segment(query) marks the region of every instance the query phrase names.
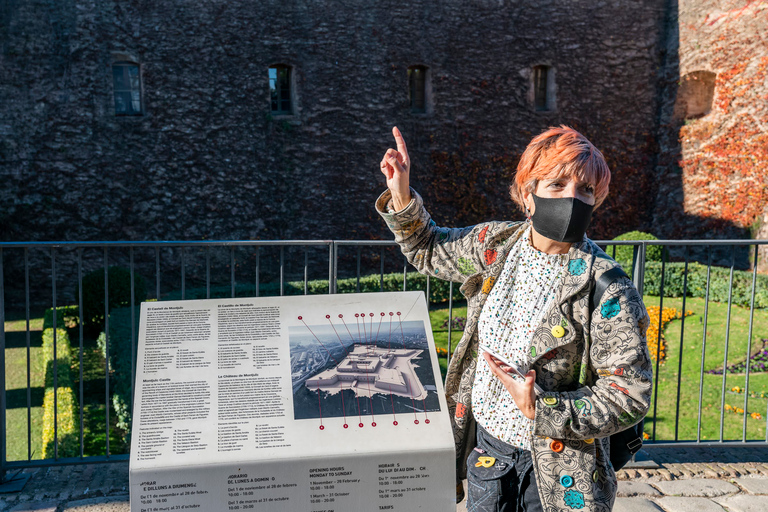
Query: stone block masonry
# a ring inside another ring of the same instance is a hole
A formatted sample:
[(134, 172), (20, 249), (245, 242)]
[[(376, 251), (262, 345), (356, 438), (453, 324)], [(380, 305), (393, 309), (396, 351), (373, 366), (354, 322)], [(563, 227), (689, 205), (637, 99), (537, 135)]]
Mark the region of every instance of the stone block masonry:
[[(0, 90), (4, 113), (0, 128), (0, 240), (140, 240), (377, 238), (388, 235), (372, 204), (384, 186), (377, 166), (385, 149), (394, 144), (389, 129), (397, 124), (405, 135), (412, 158), (414, 187), (423, 192), (438, 223), (467, 225), (487, 218), (522, 218), (508, 199), (507, 186), (518, 157), (532, 137), (552, 125), (568, 124), (582, 131), (604, 152), (614, 172), (611, 199), (595, 215), (591, 236), (610, 237), (650, 222), (654, 191), (653, 162), (658, 69), (665, 2), (628, 0), (556, 3), (438, 0), (328, 2), (159, 0), (151, 2), (21, 0), (5, 4), (0, 13)], [(112, 64), (132, 59), (140, 65), (143, 116), (114, 116)], [(271, 115), (267, 67), (278, 64), (293, 67), (294, 115)], [(534, 110), (531, 71), (538, 64), (554, 69), (555, 110), (540, 113)], [(427, 66), (430, 103), (426, 114), (410, 113), (407, 67)]]

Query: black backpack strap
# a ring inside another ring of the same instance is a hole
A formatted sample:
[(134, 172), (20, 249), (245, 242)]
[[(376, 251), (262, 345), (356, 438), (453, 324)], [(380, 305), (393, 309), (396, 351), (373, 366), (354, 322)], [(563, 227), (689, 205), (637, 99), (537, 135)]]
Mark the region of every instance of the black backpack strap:
[(629, 277), (621, 267), (617, 266), (610, 269), (601, 274), (596, 281), (590, 300), (590, 307), (592, 312), (598, 306), (607, 288), (615, 281), (623, 277)]

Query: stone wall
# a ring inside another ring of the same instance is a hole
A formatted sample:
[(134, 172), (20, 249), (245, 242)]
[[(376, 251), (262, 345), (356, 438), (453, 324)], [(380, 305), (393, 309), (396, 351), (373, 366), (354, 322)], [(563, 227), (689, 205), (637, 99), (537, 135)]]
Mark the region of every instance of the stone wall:
[[(355, 1), (133, 0), (17, 0), (3, 3), (0, 30), (0, 97), (4, 98), (0, 135), (0, 240), (363, 239), (389, 237), (371, 205), (384, 186), (377, 164), (392, 141), (390, 127), (399, 125), (412, 152), (414, 186), (424, 194), (437, 221), (448, 224), (473, 223), (483, 219), (518, 217), (505, 192), (513, 169), (528, 140), (549, 126), (565, 123), (579, 129), (604, 152), (615, 174), (610, 199), (595, 215), (592, 237), (610, 237), (651, 223), (655, 191), (657, 88), (656, 71), (661, 63), (665, 2), (632, 0), (553, 2), (522, 2), (479, 0)], [(141, 64), (145, 112), (142, 117), (114, 117), (111, 65), (127, 54)], [(283, 118), (270, 116), (267, 67), (279, 63), (294, 66), (297, 114)], [(555, 112), (534, 112), (531, 99), (530, 68), (541, 63), (555, 67), (557, 108)], [(409, 112), (407, 67), (428, 65), (434, 105), (430, 114), (418, 115)]]
[[(768, 200), (768, 42), (768, 2), (761, 0), (680, 0), (677, 17), (672, 20), (668, 41), (666, 73), (662, 79), (663, 91), (659, 138), (661, 159), (657, 168), (660, 184), (653, 224), (653, 232), (664, 238), (748, 238), (750, 228), (757, 222)], [(686, 92), (695, 81), (707, 80), (714, 74), (714, 90), (709, 111), (700, 115), (701, 97), (692, 97)]]

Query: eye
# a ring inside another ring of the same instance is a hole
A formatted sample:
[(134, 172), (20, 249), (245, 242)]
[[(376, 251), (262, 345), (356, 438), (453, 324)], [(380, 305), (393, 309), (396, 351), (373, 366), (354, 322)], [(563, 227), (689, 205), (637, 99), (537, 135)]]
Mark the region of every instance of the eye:
[(585, 185), (583, 188), (583, 189), (586, 193), (593, 194), (594, 192), (594, 186), (592, 185)]

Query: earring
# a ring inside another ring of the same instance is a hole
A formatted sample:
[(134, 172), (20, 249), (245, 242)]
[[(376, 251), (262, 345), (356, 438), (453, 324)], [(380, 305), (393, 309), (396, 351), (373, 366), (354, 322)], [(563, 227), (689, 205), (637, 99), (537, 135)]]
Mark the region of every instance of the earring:
[(531, 220), (531, 216), (530, 211), (526, 206), (525, 210), (526, 220), (529, 221)]

